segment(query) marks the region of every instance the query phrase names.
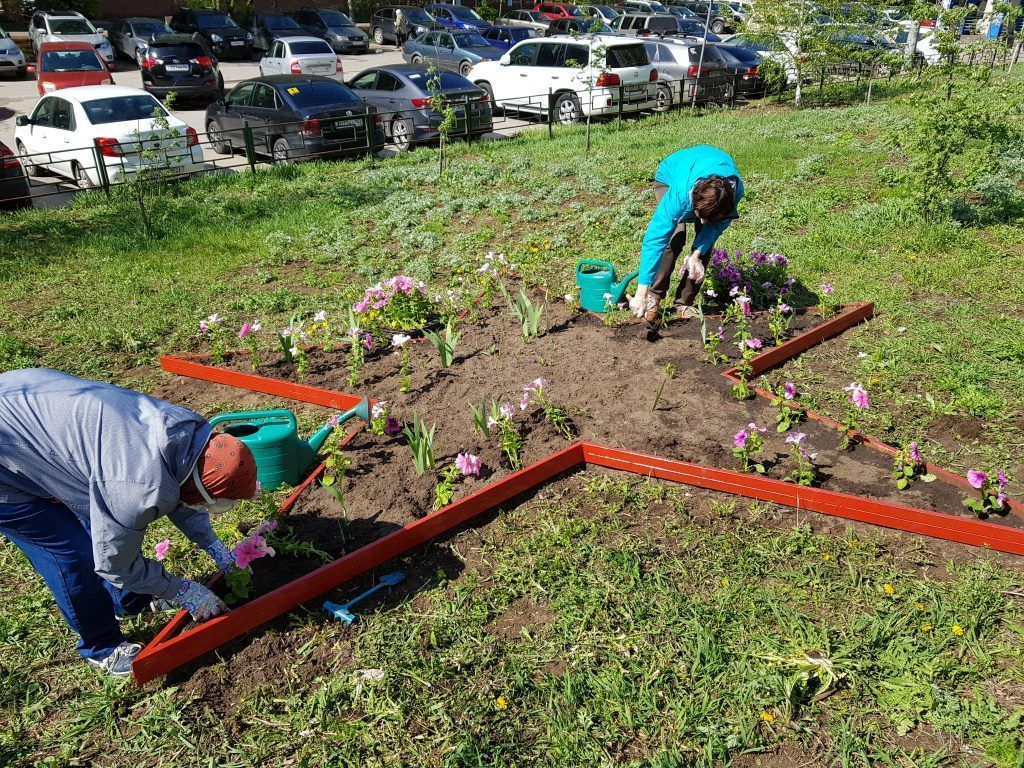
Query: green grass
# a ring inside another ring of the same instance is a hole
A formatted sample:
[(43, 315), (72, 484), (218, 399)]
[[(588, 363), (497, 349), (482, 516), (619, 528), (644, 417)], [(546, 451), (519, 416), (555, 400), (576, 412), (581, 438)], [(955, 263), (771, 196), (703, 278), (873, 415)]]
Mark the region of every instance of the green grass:
[[(468, 559), (465, 571), (369, 618), (349, 635), (311, 614), (295, 615), (286, 631), (294, 658), (224, 701), (192, 703), (193, 690), (105, 683), (80, 663), (48, 593), (13, 546), (0, 547), (0, 764), (477, 765), (716, 765), (747, 752), (795, 749), (793, 764), (859, 766), (1021, 765), (1024, 674), (1019, 572), (982, 559), (954, 565), (903, 539), (814, 534), (803, 528), (761, 526), (775, 511), (721, 500), (695, 508), (683, 492), (588, 477), (588, 491), (555, 495), (503, 514), (486, 533), (481, 555), (452, 549)], [(1024, 253), (1019, 222), (973, 227), (921, 220), (890, 173), (900, 162), (889, 141), (910, 108), (895, 83), (886, 102), (798, 112), (772, 105), (693, 118), (686, 114), (594, 128), (594, 149), (584, 157), (581, 129), (529, 133), (513, 141), (452, 147), (452, 172), (439, 183), (433, 150), (384, 161), (307, 165), (181, 184), (153, 205), (161, 237), (147, 244), (127, 196), (81, 195), (70, 208), (5, 216), (0, 234), (0, 370), (38, 364), (145, 388), (154, 381), (157, 354), (201, 348), (197, 320), (217, 310), (235, 323), (258, 316), (270, 330), (323, 308), (338, 316), (368, 284), (401, 270), (444, 290), (451, 275), (473, 272), (489, 249), (506, 254), (524, 274), (564, 294), (579, 257), (608, 258), (624, 271), (633, 265), (655, 199), (647, 183), (660, 159), (680, 147), (707, 141), (735, 155), (748, 186), (740, 220), (722, 237), (722, 247), (780, 251), (810, 294), (822, 282), (834, 282), (841, 301), (876, 301), (878, 318), (797, 362), (791, 372), (819, 408), (840, 414), (842, 383), (869, 383), (875, 404), (863, 427), (893, 442), (922, 438), (932, 458), (953, 468), (1006, 463), (1020, 476), (1024, 404)], [(803, 658), (808, 650), (823, 654), (843, 678), (833, 694), (814, 702), (825, 682)], [(949, 446), (937, 440), (945, 418), (978, 425), (975, 438)], [(524, 633), (498, 633), (494, 625), (532, 614), (542, 617)], [(174, 566), (199, 575), (208, 564), (190, 555)], [(355, 679), (356, 669), (384, 669), (378, 682)], [(128, 629), (145, 640), (152, 625), (136, 619)]]

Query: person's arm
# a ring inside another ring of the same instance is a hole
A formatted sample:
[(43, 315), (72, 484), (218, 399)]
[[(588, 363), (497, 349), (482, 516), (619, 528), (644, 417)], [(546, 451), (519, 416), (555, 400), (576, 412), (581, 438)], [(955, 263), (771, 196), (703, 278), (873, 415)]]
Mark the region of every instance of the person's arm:
[(699, 234), (695, 238), (692, 244), (691, 248), (693, 252), (699, 251), (702, 257), (708, 254), (724, 231), (731, 223), (732, 219), (724, 219), (707, 223), (703, 225)]
[(638, 281), (638, 285), (649, 287), (657, 274), (661, 259), (680, 220), (692, 211), (689, 196), (689, 188), (684, 184), (672, 186), (659, 203), (646, 230), (642, 246)]
[(179, 504), (175, 509), (168, 513), (167, 517), (187, 538), (198, 546), (212, 558), (220, 570), (227, 570), (234, 562), (234, 557), (231, 551), (217, 535), (212, 528), (208, 511), (204, 508), (194, 509), (183, 504)]

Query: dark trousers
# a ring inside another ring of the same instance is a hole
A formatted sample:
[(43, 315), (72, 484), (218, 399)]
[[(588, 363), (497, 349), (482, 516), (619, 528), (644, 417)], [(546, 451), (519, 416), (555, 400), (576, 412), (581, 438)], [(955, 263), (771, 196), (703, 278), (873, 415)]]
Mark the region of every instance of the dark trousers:
[[(680, 222), (661, 258), (658, 270), (649, 291), (656, 296), (660, 302), (668, 293), (678, 258), (682, 254), (686, 241), (686, 222)], [(694, 304), (702, 282), (696, 282), (684, 275), (678, 283), (675, 294), (673, 304), (690, 306)], [(657, 183), (655, 189), (657, 202), (660, 202), (669, 189), (667, 185)], [(702, 224), (698, 219), (694, 224), (694, 239), (701, 232)], [(710, 256), (710, 252), (700, 256), (706, 269)]]
[(0, 505), (0, 532), (23, 552), (52, 593), (59, 609), (70, 628), (79, 635), (78, 652), (85, 658), (99, 660), (107, 657), (124, 639), (116, 617), (141, 613), (149, 604), (151, 597), (120, 590), (97, 576), (94, 569), (93, 546), (87, 523), (63, 504), (41, 499), (33, 502)]
[(402, 32), (396, 30), (396, 48), (401, 48), (404, 44), (408, 38), (408, 33)]

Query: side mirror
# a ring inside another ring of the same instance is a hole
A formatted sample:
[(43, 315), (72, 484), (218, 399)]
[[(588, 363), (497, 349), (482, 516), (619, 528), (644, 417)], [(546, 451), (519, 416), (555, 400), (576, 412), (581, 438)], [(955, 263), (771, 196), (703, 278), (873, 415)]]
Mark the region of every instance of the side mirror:
[(31, 124), (31, 121), (29, 117), (25, 115), (19, 115), (16, 119), (16, 126), (23, 127)]
[(97, 27), (96, 30), (97, 34), (105, 34), (106, 30), (106, 29), (101, 27)]
[(506, 54), (502, 55), (498, 61), (500, 65), (505, 66), (509, 65), (511, 63), (511, 59), (510, 54), (506, 53)]

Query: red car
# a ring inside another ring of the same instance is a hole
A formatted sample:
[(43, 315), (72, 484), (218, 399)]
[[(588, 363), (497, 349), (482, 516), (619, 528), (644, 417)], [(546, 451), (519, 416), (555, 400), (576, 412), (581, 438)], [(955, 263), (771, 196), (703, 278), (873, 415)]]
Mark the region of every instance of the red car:
[(39, 95), (70, 87), (114, 84), (111, 73), (107, 66), (91, 43), (66, 41), (68, 42), (46, 42), (39, 46), (36, 68), (37, 88)]
[(577, 7), (571, 4), (561, 3), (538, 2), (532, 10), (538, 11), (546, 16), (550, 19), (575, 18), (586, 18), (585, 14)]

